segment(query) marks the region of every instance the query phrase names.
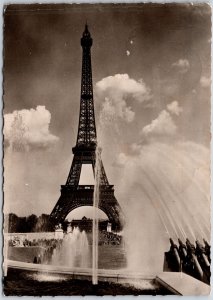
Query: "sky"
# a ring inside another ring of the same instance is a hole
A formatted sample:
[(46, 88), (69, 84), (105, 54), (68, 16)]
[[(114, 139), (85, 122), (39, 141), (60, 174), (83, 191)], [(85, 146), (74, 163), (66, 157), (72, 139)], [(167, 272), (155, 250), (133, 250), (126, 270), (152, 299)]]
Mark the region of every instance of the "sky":
[[(209, 229), (208, 224), (195, 232), (190, 228), (195, 219), (204, 223), (208, 221), (210, 208), (209, 184), (210, 108), (211, 9), (207, 4), (197, 5), (186, 4), (90, 5), (59, 5), (9, 5), (4, 12), (4, 138), (5, 144), (4, 167), (4, 210), (22, 216), (33, 214), (50, 213), (55, 205), (60, 195), (60, 185), (65, 184), (72, 161), (72, 147), (76, 144), (80, 101), (81, 67), (82, 54), (80, 40), (86, 21), (93, 39), (92, 54), (92, 63), (95, 111), (99, 142), (102, 148), (102, 158), (109, 182), (115, 185), (115, 195), (129, 221), (136, 215), (146, 221), (151, 231), (158, 226), (166, 227), (161, 232), (168, 231), (170, 235), (187, 230), (193, 235), (203, 230), (207, 236)], [(86, 213), (91, 217), (91, 209), (80, 208), (72, 213), (72, 218), (82, 217)], [(139, 224), (135, 221), (127, 229), (129, 240)], [(186, 216), (187, 224), (182, 220), (181, 211), (192, 211), (191, 216)], [(88, 169), (82, 175), (82, 182), (91, 181)], [(181, 222), (182, 227), (172, 223), (174, 219)], [(199, 216), (201, 207), (205, 212), (204, 216)]]

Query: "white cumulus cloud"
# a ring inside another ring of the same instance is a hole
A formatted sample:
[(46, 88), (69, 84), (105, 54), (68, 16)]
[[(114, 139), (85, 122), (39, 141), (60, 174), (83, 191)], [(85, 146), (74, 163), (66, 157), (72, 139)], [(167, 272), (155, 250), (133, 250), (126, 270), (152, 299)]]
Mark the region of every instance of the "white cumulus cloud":
[(106, 120), (111, 121), (118, 117), (124, 120), (129, 123), (133, 121), (135, 116), (135, 112), (133, 112), (131, 107), (129, 106), (127, 106), (126, 102), (122, 99), (116, 99), (119, 101), (113, 101), (113, 99), (111, 98), (105, 97), (102, 107), (102, 119), (103, 117), (106, 122)]
[(210, 86), (211, 84), (211, 78), (210, 77), (202, 76), (200, 79), (200, 83), (201, 87), (206, 88)]
[(145, 137), (151, 137), (156, 136), (154, 137), (165, 136), (171, 136), (177, 133), (177, 127), (173, 119), (172, 115), (179, 116), (182, 111), (182, 107), (180, 107), (178, 101), (174, 101), (167, 105), (167, 110), (165, 109), (161, 111), (156, 119), (152, 120), (150, 124), (149, 124), (142, 128), (141, 134)]
[(152, 120), (152, 122), (144, 127), (142, 130), (142, 134), (146, 135), (144, 136), (157, 135), (172, 135), (176, 133), (177, 127), (174, 122), (169, 112), (165, 110), (162, 110), (156, 119)]
[(177, 101), (173, 101), (173, 102), (167, 105), (167, 110), (171, 113), (176, 115), (179, 116), (179, 115), (182, 111), (182, 107), (180, 107), (178, 102)]
[(179, 59), (179, 60), (173, 63), (172, 66), (173, 67), (175, 67), (179, 72), (183, 74), (187, 72), (189, 70), (190, 66), (190, 64), (188, 60), (186, 59)]
[(133, 112), (132, 107), (127, 104), (127, 100), (134, 100), (140, 102), (148, 101), (151, 97), (150, 93), (150, 89), (146, 86), (142, 79), (138, 80), (138, 81), (134, 79), (130, 78), (128, 74), (117, 74), (113, 76), (109, 76), (103, 79), (96, 83), (96, 91), (97, 97), (103, 101), (103, 109), (107, 115), (107, 113), (119, 117), (127, 122), (133, 121), (135, 113)]
[(46, 148), (58, 141), (58, 137), (50, 133), (49, 127), (51, 119), (51, 113), (43, 106), (37, 106), (36, 109), (25, 109), (17, 111), (4, 115), (4, 137), (5, 139), (13, 149), (26, 150), (30, 148)]

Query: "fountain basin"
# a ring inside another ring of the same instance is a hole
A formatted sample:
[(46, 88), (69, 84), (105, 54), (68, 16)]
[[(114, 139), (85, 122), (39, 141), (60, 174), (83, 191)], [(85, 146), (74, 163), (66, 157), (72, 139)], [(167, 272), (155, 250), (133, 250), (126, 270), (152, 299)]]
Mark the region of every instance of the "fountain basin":
[[(156, 289), (157, 285), (162, 292), (164, 288), (164, 294), (189, 295), (209, 295), (210, 291), (210, 287), (202, 282), (186, 274), (178, 272), (163, 272), (159, 274), (146, 274), (139, 272), (133, 272), (127, 269), (113, 270), (97, 269), (99, 282), (125, 285), (129, 286), (133, 286), (141, 290), (145, 289), (150, 291)], [(48, 281), (75, 280), (81, 280), (84, 282), (91, 282), (92, 278), (92, 268), (73, 268), (62, 266), (57, 266), (40, 264), (26, 263), (10, 260), (6, 260), (3, 266), (14, 270), (26, 272), (31, 278), (34, 277), (38, 281), (40, 275), (41, 277), (41, 281)]]
[(184, 273), (176, 272), (162, 272), (164, 273), (160, 274), (156, 277), (156, 281), (161, 285), (168, 289), (169, 290), (174, 294), (178, 295), (191, 296), (207, 296), (210, 294), (211, 288), (210, 286), (196, 279), (195, 278)]
[[(92, 276), (92, 268), (80, 268), (72, 267), (72, 268), (64, 266), (60, 266), (41, 264), (36, 264), (9, 260), (5, 260), (3, 265), (4, 267), (28, 271), (40, 272), (43, 273), (63, 275), (68, 275), (69, 279), (82, 279), (91, 280)], [(141, 279), (146, 280), (152, 280), (156, 277), (155, 274), (144, 274), (137, 272), (130, 272), (126, 269), (113, 270), (107, 269), (97, 269), (99, 281), (107, 281), (120, 283), (129, 282), (128, 280), (137, 280)]]

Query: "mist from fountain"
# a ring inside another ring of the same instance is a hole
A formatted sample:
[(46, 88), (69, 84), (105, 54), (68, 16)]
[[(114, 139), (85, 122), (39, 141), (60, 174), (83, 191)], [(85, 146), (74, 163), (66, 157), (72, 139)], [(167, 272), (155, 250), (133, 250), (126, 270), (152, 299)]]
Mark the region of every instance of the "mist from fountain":
[(72, 232), (67, 233), (64, 238), (61, 245), (60, 245), (53, 250), (53, 256), (52, 254), (51, 264), (54, 265), (58, 265), (72, 267), (76, 267), (87, 268), (89, 264), (89, 246), (87, 236), (85, 232), (85, 231), (80, 232), (79, 228), (75, 227)]
[(204, 237), (209, 243), (210, 239), (210, 192), (209, 183), (210, 179), (209, 168), (209, 151), (206, 147), (190, 142), (178, 142), (173, 145), (158, 142), (145, 145), (139, 145), (136, 153), (122, 157), (122, 163), (117, 170), (121, 174), (116, 177), (123, 179), (118, 184), (120, 188), (120, 196), (118, 196), (126, 217), (126, 224), (124, 230), (124, 237), (126, 245), (128, 268), (134, 270), (142, 270), (146, 273), (152, 272), (157, 273), (162, 271), (163, 267), (164, 252), (169, 249), (169, 236), (177, 242), (178, 238), (184, 241), (188, 238), (193, 244), (197, 240), (202, 241)]

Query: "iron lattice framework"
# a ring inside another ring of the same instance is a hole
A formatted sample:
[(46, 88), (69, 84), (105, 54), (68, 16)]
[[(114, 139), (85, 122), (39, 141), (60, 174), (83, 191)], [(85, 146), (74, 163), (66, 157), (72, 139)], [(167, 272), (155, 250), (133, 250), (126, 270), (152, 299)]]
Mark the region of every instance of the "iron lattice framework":
[[(81, 95), (80, 104), (79, 122), (76, 146), (72, 149), (74, 156), (69, 174), (65, 185), (61, 185), (61, 195), (50, 216), (51, 220), (55, 223), (62, 222), (73, 209), (83, 206), (93, 206), (93, 201), (94, 185), (79, 185), (82, 164), (91, 164), (93, 169), (93, 173), (95, 177), (95, 173), (97, 141), (93, 96), (92, 72), (91, 63), (91, 53), (92, 39), (87, 25), (86, 24), (81, 40), (81, 44), (83, 52), (82, 61)], [(99, 158), (99, 174), (100, 178), (99, 181), (100, 185), (99, 192), (99, 208), (106, 213), (113, 227), (119, 229), (121, 226), (121, 209), (114, 195), (114, 186), (109, 184), (101, 158)]]

